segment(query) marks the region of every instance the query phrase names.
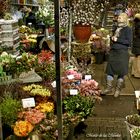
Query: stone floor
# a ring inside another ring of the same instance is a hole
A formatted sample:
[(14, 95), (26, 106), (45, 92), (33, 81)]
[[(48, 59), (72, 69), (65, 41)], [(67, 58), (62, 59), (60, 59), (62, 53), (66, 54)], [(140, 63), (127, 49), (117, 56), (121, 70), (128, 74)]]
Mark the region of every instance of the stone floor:
[[(96, 103), (95, 105), (94, 114), (84, 121), (83, 125), (82, 125), (75, 129), (75, 137), (73, 137), (73, 140), (130, 140), (130, 136), (126, 128), (125, 121), (125, 116), (129, 114), (139, 113), (136, 109), (135, 100), (135, 96), (134, 91), (136, 90), (140, 90), (140, 80), (139, 78), (135, 78), (129, 74), (125, 77), (125, 87), (122, 91), (121, 96), (117, 97), (119, 98), (114, 98), (112, 93), (109, 95), (101, 97), (103, 98), (103, 99), (101, 103)], [(104, 71), (106, 66), (106, 62), (102, 64), (96, 64), (94, 67), (95, 74), (93, 78), (99, 83), (101, 89), (104, 89), (105, 83), (105, 76)], [(115, 86), (115, 81), (114, 84)]]

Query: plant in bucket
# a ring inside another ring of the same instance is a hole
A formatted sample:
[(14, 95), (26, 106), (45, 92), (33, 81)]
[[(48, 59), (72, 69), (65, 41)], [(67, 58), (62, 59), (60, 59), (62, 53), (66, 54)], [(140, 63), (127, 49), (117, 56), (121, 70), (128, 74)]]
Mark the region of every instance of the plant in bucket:
[[(136, 114), (131, 114), (133, 115), (127, 115), (126, 117), (126, 121), (125, 121), (128, 133), (129, 134), (130, 134), (132, 138), (132, 133), (135, 129), (139, 128), (140, 130), (140, 115)], [(134, 140), (136, 140), (135, 138)]]

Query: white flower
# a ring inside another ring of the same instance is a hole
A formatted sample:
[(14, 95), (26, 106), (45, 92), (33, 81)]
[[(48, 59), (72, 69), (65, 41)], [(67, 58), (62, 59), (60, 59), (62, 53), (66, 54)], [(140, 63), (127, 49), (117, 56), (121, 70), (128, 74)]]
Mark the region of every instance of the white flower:
[(6, 52), (2, 52), (1, 57), (9, 56), (8, 55), (8, 53)]
[(82, 24), (95, 24), (92, 22), (96, 22), (94, 21), (93, 20), (100, 16), (101, 11), (102, 12), (101, 8), (103, 4), (98, 2), (97, 0), (79, 0), (77, 1), (73, 1), (71, 9), (72, 9), (73, 24), (76, 24), (74, 23), (79, 24), (79, 23)]

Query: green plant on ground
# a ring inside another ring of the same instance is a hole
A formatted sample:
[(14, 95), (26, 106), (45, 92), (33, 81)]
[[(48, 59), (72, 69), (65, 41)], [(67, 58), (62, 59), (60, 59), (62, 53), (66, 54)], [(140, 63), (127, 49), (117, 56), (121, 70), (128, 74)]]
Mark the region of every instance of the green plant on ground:
[(131, 124), (136, 126), (140, 126), (140, 115), (136, 114), (132, 114), (134, 115), (128, 115), (126, 121)]
[(133, 140), (140, 140), (140, 128), (135, 128), (132, 132), (132, 136)]
[(70, 116), (78, 115), (79, 116), (82, 118), (83, 118), (91, 114), (94, 104), (94, 101), (87, 97), (79, 96), (81, 95), (75, 95), (77, 96), (73, 96), (67, 97), (68, 98), (64, 99), (63, 104), (64, 102), (64, 108), (65, 110), (68, 114)]
[(20, 108), (21, 110), (21, 105), (20, 101), (16, 101), (18, 100), (12, 98), (9, 93), (5, 93), (5, 95), (2, 99), (2, 102), (0, 104), (0, 109), (2, 117), (2, 120), (3, 124), (6, 124), (10, 126), (14, 124), (14, 123), (17, 119), (17, 115)]

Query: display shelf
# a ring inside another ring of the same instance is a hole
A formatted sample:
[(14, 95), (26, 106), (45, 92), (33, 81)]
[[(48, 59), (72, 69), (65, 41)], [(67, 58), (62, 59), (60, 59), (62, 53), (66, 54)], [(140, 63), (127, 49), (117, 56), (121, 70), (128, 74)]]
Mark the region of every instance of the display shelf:
[(11, 3), (11, 5), (24, 6), (25, 6), (38, 7), (40, 6), (37, 4), (23, 4), (15, 3)]

